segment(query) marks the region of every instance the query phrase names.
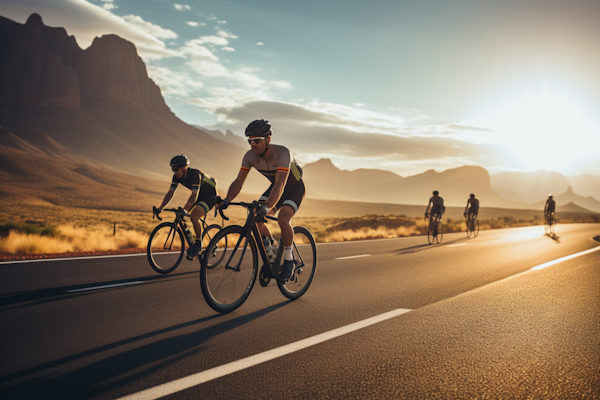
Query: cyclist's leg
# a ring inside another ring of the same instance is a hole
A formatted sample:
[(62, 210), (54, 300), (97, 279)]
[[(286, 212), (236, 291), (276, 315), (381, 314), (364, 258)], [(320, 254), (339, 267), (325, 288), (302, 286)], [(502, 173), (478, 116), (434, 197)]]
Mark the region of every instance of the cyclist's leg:
[[(259, 222), (257, 223), (258, 229), (259, 231), (262, 236), (265, 236), (271, 240), (273, 240), (272, 234), (271, 233), (268, 227), (268, 225), (263, 222)], [(258, 201), (261, 203), (266, 203), (267, 200), (271, 192), (274, 185), (275, 184), (271, 184), (267, 190), (262, 194)], [(271, 209), (268, 215), (274, 215), (276, 211), (276, 209)]]
[(297, 211), (303, 199), (305, 191), (304, 185), (301, 181), (286, 189), (276, 205), (279, 210), (278, 218), (278, 222), (281, 232), (281, 240), (283, 248), (283, 257), (284, 261), (281, 273), (281, 280), (288, 279), (293, 273), (293, 249), (292, 247), (294, 234), (291, 224), (291, 220)]

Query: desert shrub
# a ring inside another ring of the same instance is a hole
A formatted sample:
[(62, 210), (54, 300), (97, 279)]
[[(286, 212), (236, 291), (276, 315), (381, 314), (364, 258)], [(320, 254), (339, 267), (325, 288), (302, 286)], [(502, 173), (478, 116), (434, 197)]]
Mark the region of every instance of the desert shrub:
[(37, 223), (34, 221), (27, 220), (26, 223), (20, 223), (11, 221), (1, 224), (0, 225), (0, 235), (5, 236), (12, 231), (18, 233), (33, 235), (48, 236), (53, 237), (58, 235), (56, 228), (51, 226), (44, 226), (43, 224)]

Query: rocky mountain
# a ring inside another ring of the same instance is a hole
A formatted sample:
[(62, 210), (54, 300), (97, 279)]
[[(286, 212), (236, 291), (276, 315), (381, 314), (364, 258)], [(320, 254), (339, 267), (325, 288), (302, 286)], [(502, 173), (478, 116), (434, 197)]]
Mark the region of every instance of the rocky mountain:
[[(170, 180), (171, 174), (168, 163), (172, 156), (184, 153), (190, 157), (191, 165), (218, 179), (225, 188), (237, 175), (242, 157), (246, 149), (215, 137), (203, 130), (188, 125), (175, 116), (166, 105), (159, 88), (148, 76), (145, 65), (133, 44), (115, 35), (106, 35), (95, 39), (89, 48), (82, 50), (63, 28), (46, 27), (38, 14), (32, 14), (24, 25), (0, 16), (0, 144), (16, 149), (57, 158), (77, 164), (84, 164), (152, 179)], [(265, 188), (260, 177), (250, 177), (248, 183), (249, 190), (254, 186)]]
[(519, 198), (530, 203), (538, 202), (547, 197), (549, 193), (557, 194), (562, 193), (569, 187), (569, 183), (566, 177), (559, 173), (542, 170), (534, 172), (502, 172), (491, 176), (491, 184), (494, 189), (500, 193), (505, 193), (507, 198), (514, 198), (507, 193), (513, 192), (518, 194)]
[(600, 176), (588, 174), (584, 173), (579, 175), (569, 176), (567, 178), (574, 191), (584, 196), (591, 196), (600, 201)]
[(439, 173), (433, 170), (405, 178), (389, 171), (370, 169), (361, 169), (353, 171), (340, 170), (329, 160), (320, 160), (304, 166), (307, 196), (311, 198), (332, 199), (355, 201), (421, 205), (425, 208), (433, 190), (438, 190), (444, 199), (447, 206), (465, 206), (470, 193), (476, 193), (482, 205), (490, 207), (523, 208), (530, 208), (530, 204), (522, 203), (506, 200), (491, 188), (489, 173), (481, 167), (473, 167), (467, 166), (448, 170)]

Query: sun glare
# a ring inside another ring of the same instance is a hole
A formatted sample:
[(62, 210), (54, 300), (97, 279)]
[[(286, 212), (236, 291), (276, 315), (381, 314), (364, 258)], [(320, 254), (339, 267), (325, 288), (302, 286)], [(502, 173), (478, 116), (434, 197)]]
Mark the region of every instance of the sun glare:
[(585, 165), (592, 157), (596, 157), (595, 153), (598, 147), (599, 125), (590, 115), (585, 105), (578, 101), (564, 94), (546, 89), (533, 93), (526, 93), (515, 99), (497, 107), (491, 113), (491, 118), (499, 135), (494, 142), (507, 149), (507, 156), (516, 158), (517, 164), (523, 168), (535, 170), (544, 169), (552, 170), (565, 169), (575, 170), (577, 167)]

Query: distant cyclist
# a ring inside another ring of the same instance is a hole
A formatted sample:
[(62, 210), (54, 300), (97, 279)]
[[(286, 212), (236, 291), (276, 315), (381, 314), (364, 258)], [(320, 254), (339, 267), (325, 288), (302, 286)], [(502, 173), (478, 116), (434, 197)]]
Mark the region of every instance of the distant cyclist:
[(552, 194), (549, 194), (549, 195), (544, 207), (544, 215), (547, 216), (555, 212), (555, 207), (556, 205)]
[[(445, 211), (444, 201), (442, 197), (439, 196), (439, 191), (433, 191), (433, 196), (429, 200), (425, 214), (425, 218), (427, 218), (428, 214), (430, 215), (430, 223), (433, 215), (437, 215), (439, 220)], [(429, 211), (431, 205), (431, 214)]]
[[(291, 277), (294, 267), (292, 250), (293, 230), (290, 221), (297, 211), (305, 195), (305, 187), (302, 177), (302, 171), (286, 147), (279, 145), (271, 144), (272, 127), (267, 120), (255, 120), (248, 125), (245, 131), (251, 149), (243, 157), (241, 169), (236, 179), (229, 187), (226, 198), (218, 206), (225, 209), (229, 204), (240, 192), (247, 176), (252, 166), (272, 183), (259, 200), (263, 204), (263, 209), (258, 211), (260, 215), (273, 215), (279, 210), (278, 221), (281, 232), (281, 241), (284, 248), (284, 263), (277, 280), (285, 280)], [(273, 238), (266, 224), (262, 222), (258, 226), (266, 249), (269, 241), (273, 243)]]
[(180, 184), (191, 190), (191, 195), (183, 208), (186, 214), (191, 211), (190, 217), (196, 236), (196, 242), (186, 251), (191, 258), (197, 256), (202, 247), (201, 236), (201, 226), (199, 220), (212, 209), (216, 202), (217, 190), (217, 181), (201, 171), (197, 169), (189, 168), (189, 158), (182, 154), (172, 158), (170, 164), (173, 174), (174, 172), (170, 189), (165, 196), (161, 205), (156, 209), (155, 214), (158, 215), (171, 200), (179, 184)]
[(474, 193), (471, 193), (467, 202), (465, 209), (464, 215), (465, 217), (469, 214), (473, 214), (473, 218), (476, 218), (478, 214), (479, 208), (479, 201)]

